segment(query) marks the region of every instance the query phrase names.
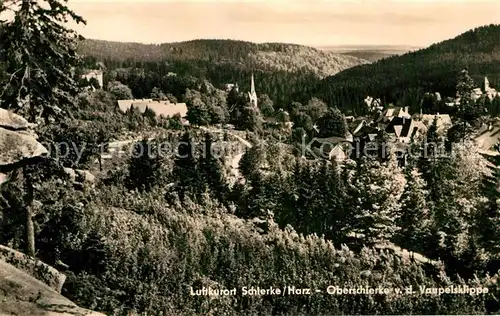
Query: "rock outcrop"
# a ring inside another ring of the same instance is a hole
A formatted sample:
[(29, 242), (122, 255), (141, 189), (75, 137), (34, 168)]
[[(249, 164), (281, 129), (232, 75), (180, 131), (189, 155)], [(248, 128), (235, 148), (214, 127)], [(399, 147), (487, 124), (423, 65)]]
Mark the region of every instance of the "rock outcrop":
[(90, 186), (90, 187), (94, 186), (95, 180), (95, 176), (87, 170), (83, 170), (68, 168), (64, 168), (64, 172), (69, 176), (70, 181), (72, 181), (75, 186), (80, 188), (86, 186)]
[(41, 281), (59, 293), (61, 292), (64, 283), (66, 279), (65, 275), (49, 265), (46, 264), (41, 261), (26, 255), (20, 252), (0, 244), (0, 259), (10, 264)]
[[(46, 316), (71, 315), (103, 316), (103, 314), (80, 308), (60, 294), (66, 276), (54, 268), (36, 259), (10, 248), (0, 245), (0, 315), (42, 315)], [(22, 117), (4, 109), (0, 109), (0, 185), (9, 179), (9, 172), (27, 165), (36, 163), (38, 159), (47, 154), (47, 149), (37, 141), (37, 135), (30, 129), (34, 126)], [(86, 173), (83, 177), (87, 179)]]
[[(36, 134), (30, 130), (32, 124), (29, 123), (22, 117), (4, 109), (0, 109), (0, 172), (7, 172), (18, 167), (24, 163), (26, 163), (33, 159), (47, 154), (47, 150), (42, 144), (38, 142)], [(0, 176), (0, 178), (6, 178), (6, 176)]]
[(61, 316), (65, 315), (96, 316), (105, 316), (103, 314), (80, 308), (72, 302), (47, 285), (12, 265), (0, 259), (0, 315)]
[(0, 127), (3, 128), (11, 130), (26, 130), (32, 127), (33, 125), (28, 122), (25, 118), (10, 111), (3, 109), (0, 108)]

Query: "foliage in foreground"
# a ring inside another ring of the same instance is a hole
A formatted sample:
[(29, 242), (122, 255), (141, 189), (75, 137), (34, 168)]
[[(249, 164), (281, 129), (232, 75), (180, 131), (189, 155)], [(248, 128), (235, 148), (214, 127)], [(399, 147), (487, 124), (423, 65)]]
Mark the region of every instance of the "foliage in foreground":
[[(280, 230), (270, 217), (265, 223), (257, 224), (220, 213), (221, 206), (208, 202), (202, 206), (190, 203), (167, 206), (160, 202), (159, 192), (118, 196), (120, 189), (110, 187), (101, 194), (113, 194), (115, 201), (106, 201), (108, 205), (118, 205), (122, 207), (104, 207), (92, 202), (84, 208), (76, 208), (64, 217), (79, 217), (79, 221), (68, 221), (75, 225), (65, 240), (73, 240), (60, 245), (62, 260), (71, 259), (70, 268), (73, 272), (65, 286), (65, 295), (79, 304), (111, 313), (124, 314), (131, 311), (168, 315), (303, 314), (437, 314), (485, 314), (484, 305), (487, 295), (476, 296), (462, 295), (424, 296), (365, 295), (355, 296), (319, 294), (308, 296), (234, 296), (209, 298), (190, 295), (190, 287), (196, 290), (203, 286), (224, 289), (240, 288), (244, 286), (281, 287), (288, 285), (324, 290), (330, 285), (350, 287), (361, 286), (405, 287), (411, 284), (415, 290), (420, 286), (436, 287), (450, 285), (449, 280), (439, 268), (406, 262), (391, 253), (364, 248), (358, 255), (346, 248), (336, 250), (331, 242), (313, 235), (305, 237), (296, 233), (291, 229)], [(200, 207), (213, 212), (209, 215), (200, 215)]]

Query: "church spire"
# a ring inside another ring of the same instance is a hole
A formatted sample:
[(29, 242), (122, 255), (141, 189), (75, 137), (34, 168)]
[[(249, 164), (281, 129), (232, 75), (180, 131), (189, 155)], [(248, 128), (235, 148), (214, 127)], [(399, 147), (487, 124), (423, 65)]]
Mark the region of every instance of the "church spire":
[(255, 90), (254, 77), (253, 73), (252, 72), (251, 79), (251, 92), (250, 92), (252, 95), (255, 94)]

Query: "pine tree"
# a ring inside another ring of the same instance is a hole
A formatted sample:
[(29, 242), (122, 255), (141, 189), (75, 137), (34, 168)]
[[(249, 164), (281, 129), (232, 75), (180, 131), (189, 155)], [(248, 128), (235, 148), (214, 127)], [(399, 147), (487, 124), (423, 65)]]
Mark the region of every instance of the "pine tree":
[[(77, 40), (82, 39), (75, 32), (65, 27), (63, 23), (71, 19), (78, 23), (86, 23), (83, 19), (72, 11), (61, 1), (54, 0), (38, 1), (26, 0), (22, 1), (16, 0), (0, 2), (0, 16), (12, 14), (13, 18), (8, 21), (1, 21), (0, 44), (0, 59), (5, 66), (7, 74), (0, 83), (0, 107), (10, 109), (23, 115), (31, 122), (42, 120), (46, 122), (51, 118), (63, 119), (65, 113), (71, 115), (71, 108), (74, 104), (74, 98), (79, 91), (78, 81), (73, 78), (74, 68), (80, 65), (80, 60), (76, 52)], [(32, 175), (24, 169), (24, 174), (26, 191), (25, 198), (26, 220), (26, 251), (28, 255), (35, 256), (35, 235), (33, 221), (33, 204), (34, 192)]]
[(180, 199), (184, 199), (188, 195), (192, 196), (202, 194), (204, 190), (203, 182), (197, 166), (197, 161), (195, 157), (195, 151), (191, 134), (187, 131), (181, 138), (178, 145), (178, 152), (176, 156), (173, 172), (173, 178), (177, 181)]
[(112, 81), (108, 83), (107, 88), (108, 91), (115, 96), (116, 99), (121, 100), (133, 99), (133, 94), (131, 89), (129, 86), (122, 83), (118, 81)]
[(312, 226), (310, 230), (318, 234), (323, 234), (330, 239), (341, 242), (340, 241), (347, 223), (347, 210), (344, 206), (345, 200), (345, 189), (343, 184), (340, 179), (339, 168), (335, 161), (330, 162), (326, 161), (314, 170), (313, 181), (314, 185), (312, 202), (313, 216)]
[(336, 108), (331, 108), (325, 115), (320, 118), (318, 124), (320, 132), (320, 137), (330, 137), (332, 136), (345, 137), (348, 130), (346, 121), (344, 115)]
[(84, 20), (65, 5), (66, 1), (48, 0), (39, 1), (27, 0), (3, 1), (0, 5), (0, 13), (13, 13), (13, 20), (3, 22), (0, 43), (0, 54), (7, 67), (7, 80), (1, 84), (2, 88), (0, 99), (0, 107), (11, 108), (25, 116), (29, 121), (34, 121), (40, 118), (47, 119), (51, 117), (63, 118), (63, 114), (71, 113), (71, 109), (74, 105), (74, 98), (78, 92), (78, 83), (73, 77), (74, 71), (80, 64), (80, 59), (76, 51), (76, 45), (81, 38), (76, 32), (65, 27), (64, 23), (70, 20), (85, 24)]
[(132, 156), (129, 162), (129, 176), (127, 181), (129, 188), (134, 189), (136, 188), (140, 191), (149, 191), (155, 186), (161, 184), (163, 177), (162, 166), (164, 157), (162, 157), (157, 144), (151, 141), (145, 139), (135, 144)]
[(294, 209), (296, 222), (294, 224), (297, 230), (306, 234), (312, 233), (315, 217), (313, 210), (315, 188), (314, 183), (314, 170), (312, 165), (308, 162), (297, 161), (298, 162), (294, 170), (294, 183), (296, 195), (294, 196), (295, 202)]
[(244, 176), (248, 179), (252, 178), (254, 174), (258, 172), (264, 162), (264, 147), (262, 143), (258, 141), (254, 141), (251, 148), (247, 148), (239, 163), (239, 169), (243, 176)]
[(260, 173), (257, 173), (252, 176), (251, 181), (247, 182), (250, 187), (247, 196), (245, 213), (240, 216), (248, 218), (265, 216), (268, 214), (274, 214), (278, 203), (277, 198), (280, 194), (280, 182), (281, 180), (278, 174), (274, 174), (268, 177)]
[(261, 112), (264, 116), (269, 117), (273, 115), (275, 111), (274, 108), (274, 104), (267, 94), (263, 94), (261, 95), (260, 95), (258, 104)]
[(484, 192), (485, 200), (478, 218), (478, 227), (480, 231), (483, 244), (492, 254), (492, 257), (498, 257), (500, 254), (500, 166), (500, 156), (491, 156), (490, 161), (491, 175), (485, 178), (483, 182), (482, 192)]
[(421, 247), (425, 242), (428, 231), (430, 212), (427, 205), (427, 193), (425, 189), (426, 185), (425, 181), (421, 177), (421, 175), (417, 169), (413, 169), (411, 170), (407, 170), (406, 174), (407, 180), (404, 192), (401, 198), (401, 212), (397, 222), (400, 229), (397, 235), (397, 243), (402, 247), (413, 251), (420, 252), (422, 251)]
[(458, 82), (456, 87), (457, 95), (460, 99), (460, 104), (458, 108), (458, 116), (461, 118), (463, 127), (466, 128), (467, 123), (471, 123), (481, 115), (483, 111), (478, 106), (472, 98), (471, 94), (476, 85), (473, 80), (469, 75), (467, 70), (462, 70), (458, 78)]
[(353, 232), (363, 238), (363, 241), (370, 244), (383, 242), (392, 240), (396, 232), (398, 231), (397, 222), (401, 207), (399, 200), (403, 192), (406, 181), (402, 172), (397, 166), (397, 162), (394, 156), (387, 163), (381, 163), (375, 160), (364, 160), (358, 170), (355, 178), (353, 182), (353, 188), (357, 191), (354, 195), (355, 201), (353, 201), (356, 209), (355, 217), (356, 221)]
[(227, 186), (222, 172), (221, 165), (214, 149), (212, 135), (206, 132), (204, 143), (204, 150), (199, 160), (199, 170), (202, 175), (204, 182), (220, 201), (226, 201), (227, 192)]
[(237, 127), (241, 129), (250, 131), (254, 132), (258, 132), (262, 130), (262, 118), (259, 111), (249, 104), (248, 104), (241, 109), (241, 115), (237, 123)]
[(423, 143), (423, 149), (418, 164), (424, 180), (427, 184), (430, 199), (434, 201), (443, 195), (443, 187), (439, 185), (439, 182), (443, 173), (439, 171), (443, 171), (441, 163), (445, 163), (442, 156), (442, 143), (439, 137), (437, 129), (437, 119), (436, 117), (428, 130), (426, 137)]

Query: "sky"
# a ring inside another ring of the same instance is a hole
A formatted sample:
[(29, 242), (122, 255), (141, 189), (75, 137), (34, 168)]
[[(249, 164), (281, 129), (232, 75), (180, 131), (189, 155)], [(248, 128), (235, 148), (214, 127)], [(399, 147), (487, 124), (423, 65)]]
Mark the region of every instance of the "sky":
[(73, 27), (87, 38), (129, 42), (154, 43), (175, 42), (196, 39), (232, 39), (256, 42), (277, 42), (294, 43), (314, 46), (357, 45), (400, 45), (422, 47), (456, 36), (474, 27), (494, 23), (500, 23), (500, 1), (444, 1), (438, 2), (426, 0), (412, 1), (324, 1), (320, 0), (298, 1), (281, 1), (277, 0), (257, 1), (170, 1), (162, 0), (145, 2), (133, 1), (118, 1), (70, 0), (68, 6), (87, 21), (87, 26), (78, 25)]

